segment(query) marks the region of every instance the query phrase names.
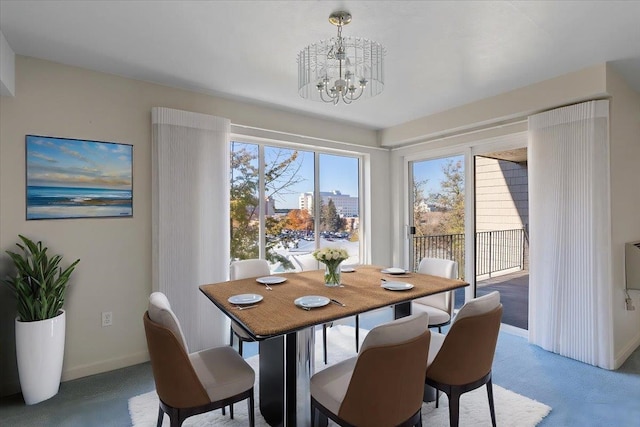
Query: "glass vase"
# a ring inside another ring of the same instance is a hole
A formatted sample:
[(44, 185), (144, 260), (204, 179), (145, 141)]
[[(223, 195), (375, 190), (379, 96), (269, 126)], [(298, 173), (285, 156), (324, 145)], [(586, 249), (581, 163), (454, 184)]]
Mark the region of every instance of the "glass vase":
[(325, 263), (325, 268), (324, 281), (326, 286), (331, 287), (335, 287), (340, 286), (341, 282), (341, 271), (340, 266), (341, 262), (337, 262), (333, 263)]

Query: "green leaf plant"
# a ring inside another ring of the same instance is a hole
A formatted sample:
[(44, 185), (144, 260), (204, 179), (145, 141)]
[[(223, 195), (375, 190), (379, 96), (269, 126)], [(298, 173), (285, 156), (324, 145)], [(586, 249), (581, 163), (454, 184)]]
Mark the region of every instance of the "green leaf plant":
[(11, 288), (17, 299), (17, 309), (19, 320), (25, 322), (37, 321), (57, 317), (64, 303), (66, 290), (70, 276), (80, 260), (77, 260), (64, 270), (59, 265), (62, 259), (61, 255), (48, 256), (47, 252), (48, 248), (43, 247), (41, 240), (36, 243), (26, 237), (18, 235), (23, 244), (16, 243), (23, 253), (6, 252), (11, 258), (17, 270), (17, 274), (2, 281)]

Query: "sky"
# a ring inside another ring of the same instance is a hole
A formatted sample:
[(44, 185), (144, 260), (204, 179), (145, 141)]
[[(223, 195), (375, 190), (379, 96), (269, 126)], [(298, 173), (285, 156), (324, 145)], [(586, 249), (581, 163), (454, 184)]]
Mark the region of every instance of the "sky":
[(412, 162), (414, 178), (417, 181), (428, 180), (424, 187), (425, 196), (431, 193), (438, 193), (441, 183), (444, 179), (444, 175), (442, 171), (443, 166), (449, 161), (457, 162), (458, 161), (464, 161), (464, 156), (461, 155), (457, 156), (453, 156), (449, 157)]
[[(320, 192), (339, 190), (344, 195), (358, 196), (358, 158), (332, 155), (326, 154), (320, 154)], [(276, 200), (276, 208), (299, 208), (298, 198), (300, 193), (309, 192), (313, 192), (314, 164), (313, 152), (306, 152), (298, 150), (300, 164), (300, 168), (298, 174), (305, 178), (303, 181), (293, 185), (290, 189), (292, 193), (283, 195), (283, 200)]]
[[(275, 201), (276, 208), (298, 209), (299, 205), (298, 199), (301, 193), (314, 192), (314, 159), (313, 152), (277, 147), (265, 146), (265, 160), (267, 164), (276, 164), (290, 157), (294, 151), (298, 151), (298, 157), (294, 166), (290, 169), (300, 180), (287, 188), (286, 192), (280, 191)], [(358, 157), (339, 156), (327, 154), (320, 154), (320, 192), (339, 190), (343, 195), (358, 196)], [(257, 156), (257, 144), (234, 143), (235, 149), (246, 148)]]
[(97, 188), (122, 189), (131, 189), (132, 181), (132, 168), (133, 146), (127, 144), (107, 143), (92, 141), (36, 136), (28, 135), (26, 139), (27, 167), (27, 184), (33, 186), (51, 186)]
[[(345, 195), (358, 196), (358, 158), (326, 154), (320, 154), (320, 192), (337, 190)], [(294, 173), (303, 179), (287, 188), (287, 193), (280, 193), (276, 199), (275, 204), (278, 209), (285, 208), (298, 209), (298, 198), (300, 193), (313, 192), (314, 162), (313, 152), (298, 150), (298, 155), (295, 168), (299, 167)], [(439, 192), (440, 183), (445, 178), (441, 168), (450, 160), (455, 161), (463, 161), (463, 155), (412, 162), (414, 176), (418, 180), (429, 180), (425, 186), (425, 194)], [(284, 148), (265, 146), (265, 159), (268, 164), (278, 163), (289, 157), (296, 150)], [(235, 147), (247, 147), (257, 155), (257, 145), (240, 143)]]

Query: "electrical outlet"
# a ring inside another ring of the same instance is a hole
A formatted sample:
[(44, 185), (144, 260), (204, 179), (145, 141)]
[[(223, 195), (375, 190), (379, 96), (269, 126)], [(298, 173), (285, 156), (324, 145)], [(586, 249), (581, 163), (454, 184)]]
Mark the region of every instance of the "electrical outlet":
[(102, 327), (111, 326), (112, 324), (112, 312), (102, 312)]

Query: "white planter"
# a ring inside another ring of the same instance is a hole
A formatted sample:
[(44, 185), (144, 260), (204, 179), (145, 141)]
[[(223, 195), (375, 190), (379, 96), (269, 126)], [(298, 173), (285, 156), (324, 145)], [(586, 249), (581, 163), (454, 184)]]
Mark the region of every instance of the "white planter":
[(64, 353), (66, 314), (62, 309), (60, 314), (55, 318), (39, 321), (27, 322), (15, 321), (16, 351), (20, 382), (24, 400), (27, 405), (35, 404), (53, 397), (58, 392), (60, 383)]

